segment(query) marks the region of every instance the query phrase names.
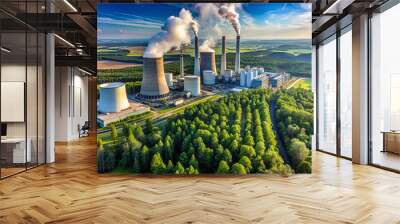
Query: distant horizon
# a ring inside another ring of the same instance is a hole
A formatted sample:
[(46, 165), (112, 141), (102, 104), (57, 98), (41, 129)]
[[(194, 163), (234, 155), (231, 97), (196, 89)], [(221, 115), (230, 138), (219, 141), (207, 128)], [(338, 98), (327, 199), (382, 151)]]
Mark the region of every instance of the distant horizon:
[[(241, 39), (242, 43), (244, 42), (253, 41), (287, 41), (294, 42), (296, 41), (301, 42), (299, 41), (306, 42), (310, 42), (313, 40), (309, 39)], [(123, 43), (132, 42), (144, 42), (142, 43), (148, 42), (148, 39), (120, 39), (116, 38), (114, 39), (99, 39), (97, 40), (102, 42), (113, 41), (122, 41)], [(235, 39), (226, 38), (226, 41), (235, 41)], [(204, 40), (207, 38), (199, 38), (199, 40)], [(217, 39), (218, 43), (220, 42), (220, 39)]]

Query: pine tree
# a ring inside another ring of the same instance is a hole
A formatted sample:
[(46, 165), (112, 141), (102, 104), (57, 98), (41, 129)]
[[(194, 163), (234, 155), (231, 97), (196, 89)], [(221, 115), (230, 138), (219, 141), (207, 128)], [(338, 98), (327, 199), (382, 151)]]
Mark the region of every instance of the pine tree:
[(246, 169), (242, 164), (236, 163), (234, 164), (233, 165), (231, 170), (233, 174), (237, 174), (241, 175), (246, 174)]
[(197, 170), (192, 166), (190, 165), (187, 169), (186, 167), (185, 173), (189, 175), (194, 175), (199, 174), (198, 170)]
[(118, 133), (115, 125), (113, 124), (110, 126), (111, 130), (111, 135), (113, 140), (116, 141), (118, 140)]
[(181, 175), (179, 174), (185, 174), (185, 170), (181, 163), (179, 162), (178, 162), (175, 167), (175, 174)]
[(223, 160), (221, 160), (218, 166), (217, 172), (215, 173), (224, 174), (229, 173), (230, 168), (229, 167), (229, 166), (227, 162)]
[(133, 172), (136, 173), (140, 173), (142, 169), (142, 166), (140, 162), (140, 155), (139, 151), (134, 151), (133, 156), (134, 156), (133, 165)]
[(197, 160), (194, 154), (191, 156), (191, 158), (189, 162), (189, 166), (193, 166), (195, 169), (199, 169), (199, 165)]
[(171, 160), (168, 161), (167, 169), (167, 173), (171, 174), (175, 173), (175, 168)]
[(247, 156), (242, 156), (240, 160), (239, 159), (239, 163), (243, 165), (246, 169), (247, 174), (248, 173), (251, 173), (252, 169), (253, 169), (251, 161)]
[(145, 172), (149, 171), (150, 161), (150, 153), (148, 147), (145, 145), (144, 145), (141, 150), (141, 160), (142, 168), (143, 172)]
[(151, 172), (155, 174), (162, 174), (166, 172), (166, 167), (164, 163), (160, 154), (159, 153), (155, 153), (153, 157), (151, 163)]

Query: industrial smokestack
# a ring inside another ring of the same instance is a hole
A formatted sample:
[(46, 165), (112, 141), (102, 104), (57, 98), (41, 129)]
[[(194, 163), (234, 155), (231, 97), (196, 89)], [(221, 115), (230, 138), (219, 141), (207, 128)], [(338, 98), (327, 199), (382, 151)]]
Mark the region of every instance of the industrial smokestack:
[(198, 38), (199, 37), (195, 36), (195, 52), (194, 71), (194, 75), (200, 76), (200, 58), (199, 45)]
[(181, 47), (180, 56), (180, 75), (183, 79), (184, 75), (184, 61), (183, 50)]
[(208, 52), (201, 52), (200, 55), (200, 71), (202, 75), (203, 73), (203, 71), (206, 70), (210, 70), (216, 73), (215, 53), (216, 52), (210, 51)]
[(165, 77), (164, 72), (163, 56), (158, 58), (143, 58), (143, 78), (140, 92), (140, 96), (147, 99), (158, 99), (163, 98), (168, 96), (169, 90)]
[(223, 75), (225, 74), (226, 66), (226, 51), (225, 40), (226, 40), (225, 36), (222, 36), (222, 46), (221, 61), (221, 68), (220, 72), (222, 76)]
[(235, 65), (235, 71), (238, 75), (240, 72), (240, 35), (237, 35), (236, 40), (236, 50)]

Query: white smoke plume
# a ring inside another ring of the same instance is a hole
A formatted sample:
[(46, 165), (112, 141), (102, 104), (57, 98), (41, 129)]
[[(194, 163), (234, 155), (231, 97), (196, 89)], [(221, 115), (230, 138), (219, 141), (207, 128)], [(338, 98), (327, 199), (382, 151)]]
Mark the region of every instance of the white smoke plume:
[(198, 24), (193, 18), (189, 10), (183, 9), (179, 12), (179, 17), (173, 16), (169, 17), (166, 23), (162, 28), (163, 30), (151, 38), (144, 52), (143, 57), (148, 58), (155, 58), (162, 57), (166, 53), (172, 49), (179, 49), (183, 45), (189, 45), (191, 42), (191, 38), (189, 30), (196, 32), (193, 24)]
[(198, 19), (201, 30), (200, 32), (201, 37), (206, 40), (202, 44), (199, 51), (215, 51), (211, 48), (213, 48), (218, 39), (222, 36), (222, 31), (225, 21), (227, 21), (233, 26), (236, 33), (240, 35), (240, 30), (239, 15), (236, 10), (241, 7), (240, 3), (231, 4), (211, 3), (198, 3), (194, 6), (199, 15), (199, 19)]
[(240, 30), (241, 28), (239, 20), (239, 13), (236, 12), (235, 5), (233, 4), (223, 4), (225, 5), (221, 5), (218, 11), (219, 15), (229, 21), (235, 30), (238, 35), (240, 34)]
[(200, 52), (215, 52), (213, 48), (215, 45), (215, 41), (214, 43), (211, 39), (207, 39), (209, 40), (206, 40), (201, 44), (199, 48)]
[(201, 38), (204, 40), (199, 48), (200, 52), (214, 52), (213, 48), (215, 45), (217, 38), (222, 35), (221, 27), (223, 20), (221, 16), (220, 16), (218, 12), (220, 4), (204, 3), (198, 3), (194, 6), (199, 15), (198, 19), (200, 26)]

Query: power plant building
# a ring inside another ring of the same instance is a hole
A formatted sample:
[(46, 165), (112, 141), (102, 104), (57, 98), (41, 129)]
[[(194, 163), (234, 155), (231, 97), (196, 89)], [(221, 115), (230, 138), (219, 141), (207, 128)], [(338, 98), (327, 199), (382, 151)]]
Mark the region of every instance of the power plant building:
[(125, 84), (120, 82), (113, 83), (109, 83), (101, 84), (99, 88), (100, 97), (98, 103), (98, 109), (97, 122), (100, 127), (104, 127), (110, 124), (110, 123), (119, 121), (133, 115), (138, 115), (150, 111), (149, 107), (143, 104), (128, 100), (126, 92)]
[(267, 73), (265, 72), (263, 67), (254, 67), (246, 66), (244, 70), (241, 70), (240, 77), (240, 86), (245, 87), (252, 88), (256, 88), (260, 87), (267, 88), (270, 83), (271, 83), (269, 79), (277, 74), (273, 73)]
[(186, 91), (190, 92), (192, 96), (198, 96), (201, 94), (201, 90), (200, 77), (198, 76), (192, 75), (194, 76), (185, 76), (184, 79), (184, 91)]
[(214, 85), (216, 82), (216, 73), (210, 70), (204, 70), (203, 73), (203, 84), (206, 85)]
[(243, 70), (242, 70), (240, 74), (240, 85), (241, 87), (245, 87), (246, 85), (246, 73), (245, 72), (247, 71)]
[(284, 72), (282, 73), (281, 73), (271, 77), (270, 80), (270, 86), (273, 88), (280, 88), (284, 83), (288, 82), (290, 78), (290, 74)]
[(139, 96), (146, 99), (155, 100), (165, 98), (169, 96), (169, 88), (165, 76), (164, 72), (164, 68), (163, 57), (157, 58), (143, 58), (143, 78), (140, 92)]
[(129, 104), (126, 92), (126, 88), (124, 83), (119, 82), (115, 82), (113, 83), (109, 83), (101, 84), (99, 87), (100, 98), (99, 100), (98, 111), (101, 113), (112, 113), (119, 112), (128, 108), (129, 108)]
[(240, 86), (244, 87), (248, 87), (248, 88), (252, 87), (252, 82), (256, 75), (254, 72), (254, 70), (248, 69), (250, 70), (247, 69), (243, 70), (242, 70), (240, 74)]
[(232, 81), (234, 75), (234, 71), (229, 69), (228, 69), (224, 71), (223, 75), (224, 81), (229, 82), (227, 81)]
[(263, 74), (253, 80), (252, 83), (252, 88), (268, 88), (269, 86), (269, 78), (267, 74)]

